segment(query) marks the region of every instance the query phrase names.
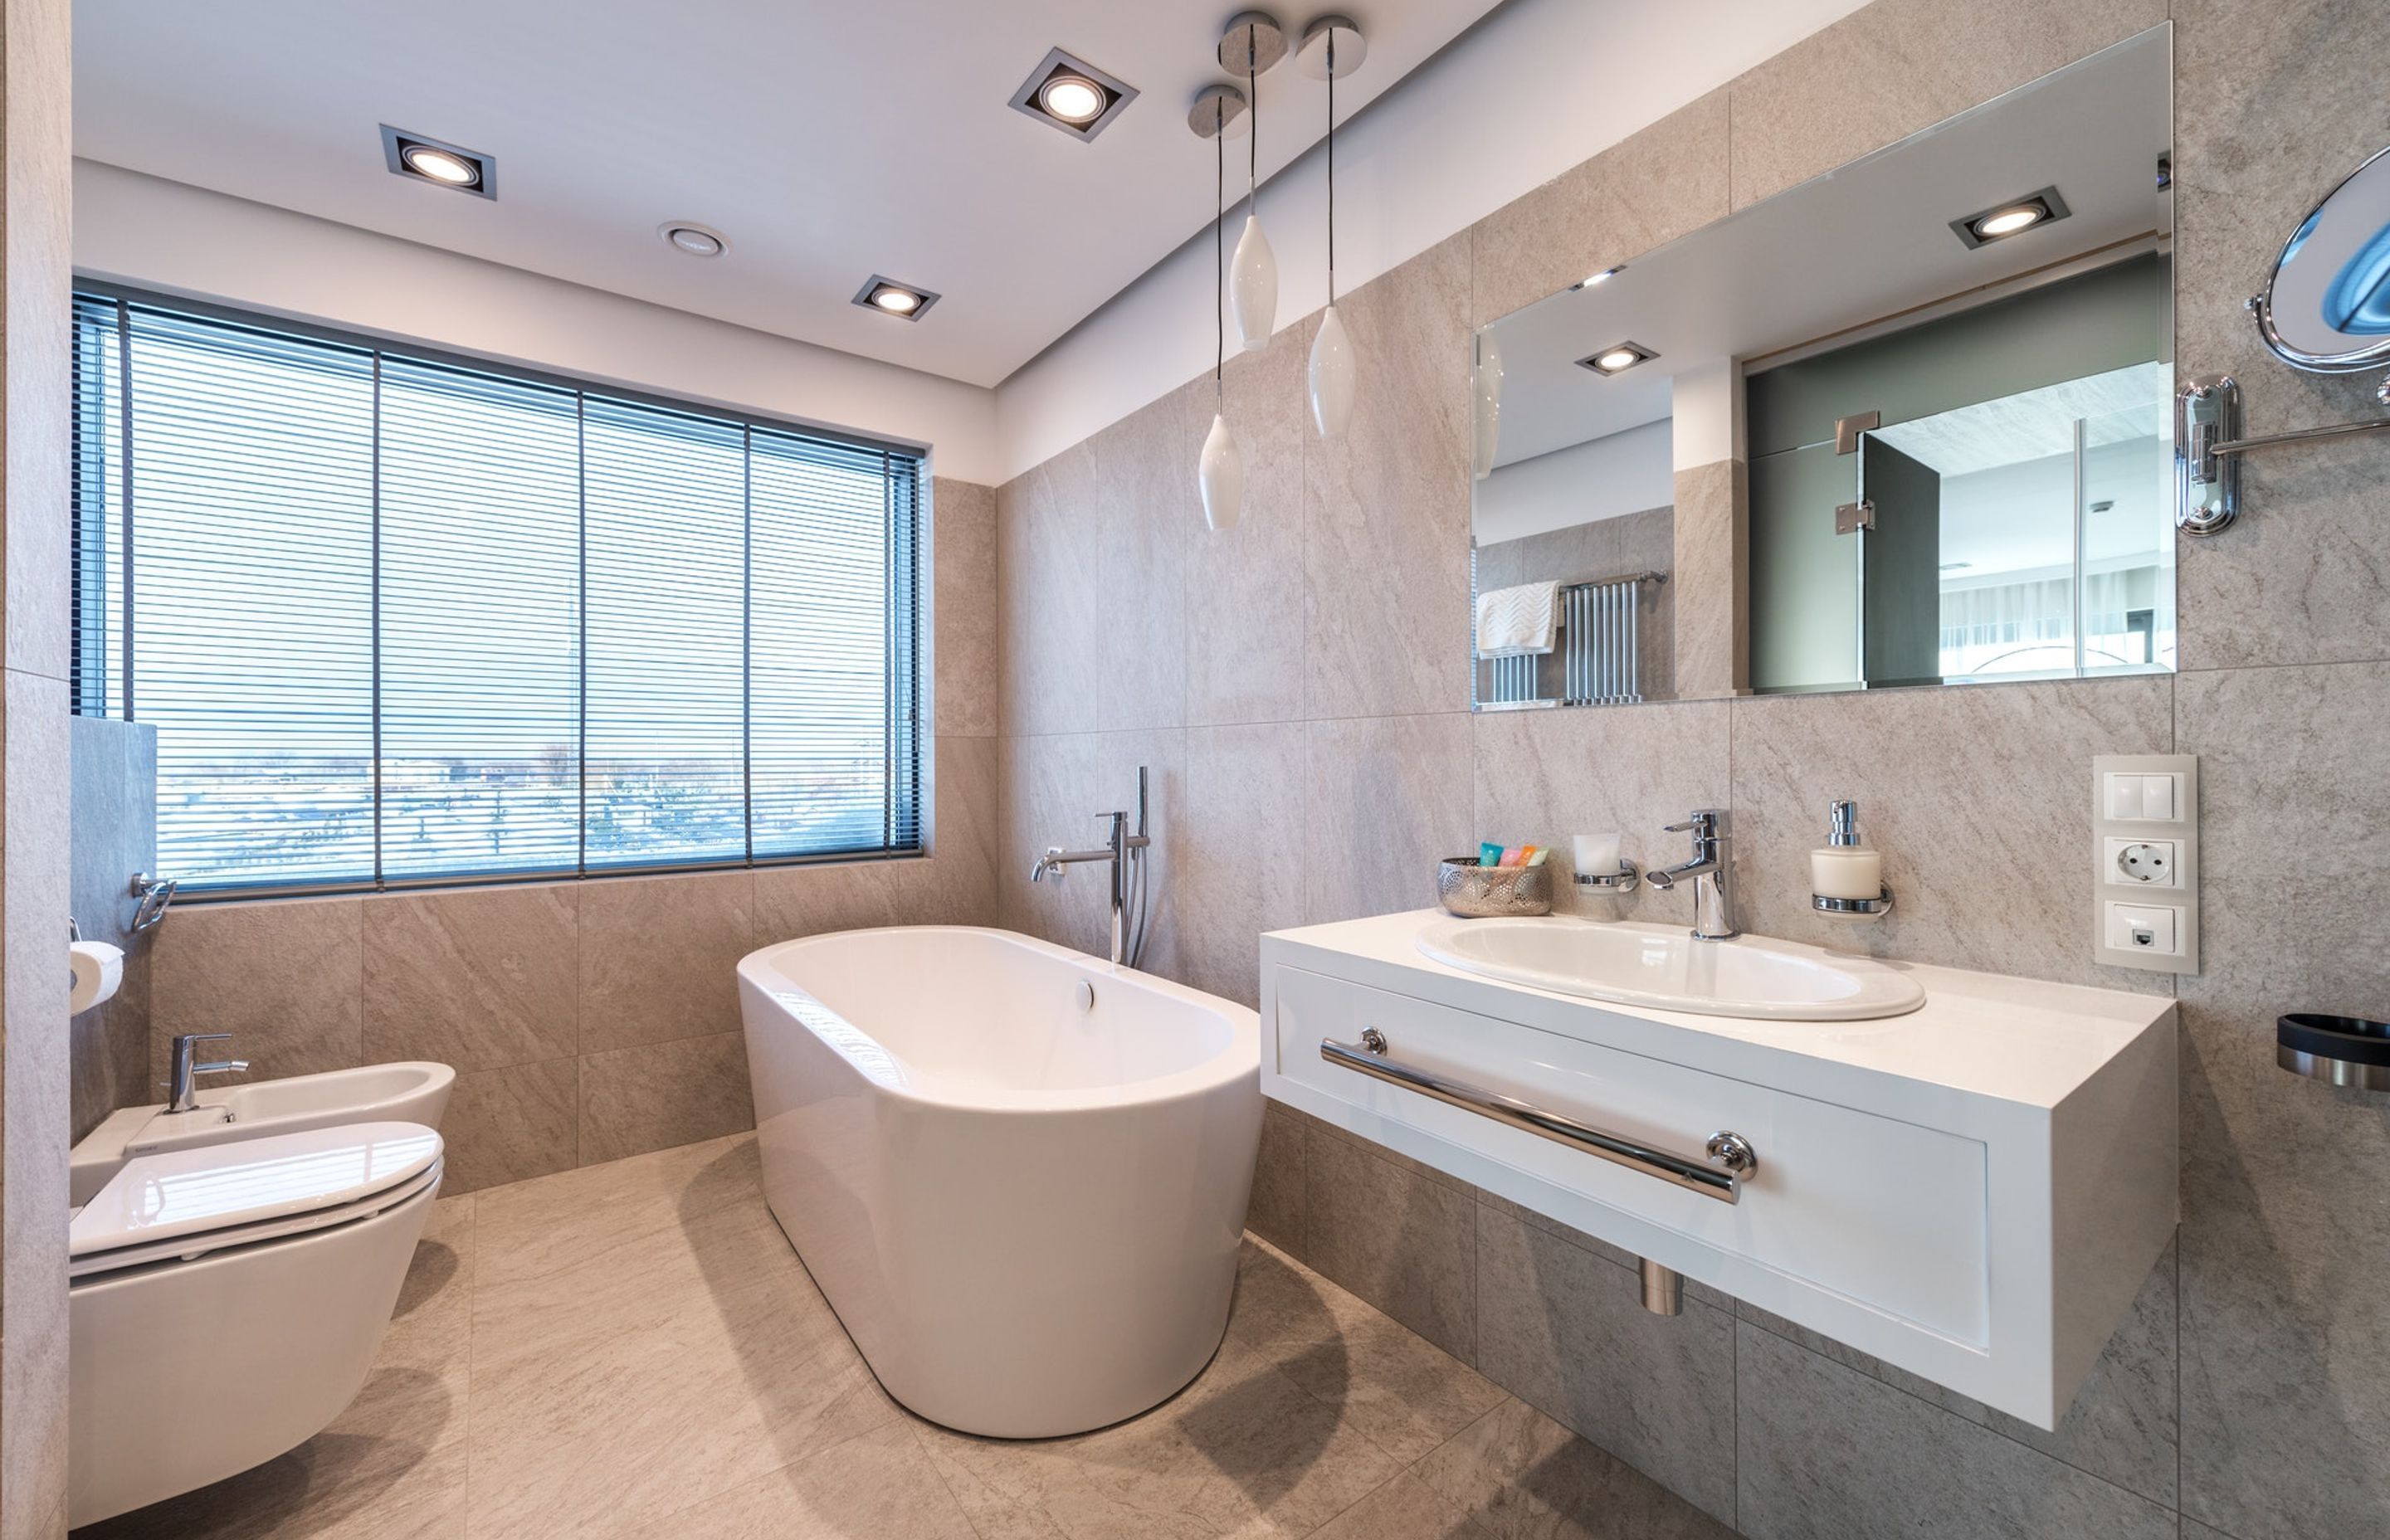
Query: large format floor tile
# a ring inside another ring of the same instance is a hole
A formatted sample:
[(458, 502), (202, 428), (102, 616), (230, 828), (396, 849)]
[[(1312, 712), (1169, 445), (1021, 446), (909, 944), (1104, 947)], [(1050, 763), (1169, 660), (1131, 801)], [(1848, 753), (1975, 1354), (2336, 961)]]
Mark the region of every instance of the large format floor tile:
[(750, 1135), (518, 1182), (440, 1203), (428, 1228), (372, 1379), (341, 1421), (302, 1447), (250, 1473), (85, 1532), (86, 1540), (1143, 1540), (1321, 1536), (1324, 1540), (1702, 1539), (1725, 1533), (1691, 1506), (1519, 1401), (1429, 1341), (1266, 1242), (1248, 1240), (1226, 1341), (1195, 1382), (1145, 1415), (1075, 1437), (1017, 1443), (965, 1436), (911, 1416), (882, 1392), (769, 1213)]

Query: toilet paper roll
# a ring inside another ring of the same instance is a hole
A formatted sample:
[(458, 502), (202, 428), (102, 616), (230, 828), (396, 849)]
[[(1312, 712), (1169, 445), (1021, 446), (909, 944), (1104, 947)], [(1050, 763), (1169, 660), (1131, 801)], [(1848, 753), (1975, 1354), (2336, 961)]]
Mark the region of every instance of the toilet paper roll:
[(71, 983), (70, 1000), (70, 1014), (77, 1014), (115, 995), (122, 982), (124, 956), (122, 948), (104, 943), (77, 941), (71, 943)]

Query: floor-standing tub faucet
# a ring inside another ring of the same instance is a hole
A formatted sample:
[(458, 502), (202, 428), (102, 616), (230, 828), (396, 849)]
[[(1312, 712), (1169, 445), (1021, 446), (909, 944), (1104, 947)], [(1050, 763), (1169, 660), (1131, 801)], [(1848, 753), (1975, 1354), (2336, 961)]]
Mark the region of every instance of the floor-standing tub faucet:
[(1645, 874), (1645, 880), (1662, 891), (1671, 891), (1680, 879), (1691, 878), (1694, 883), (1695, 922), (1691, 933), (1696, 939), (1714, 941), (1730, 939), (1740, 933), (1734, 915), (1729, 814), (1722, 810), (1697, 810), (1686, 822), (1666, 826), (1665, 832), (1687, 832), (1692, 835), (1691, 859), (1671, 867), (1655, 867)]
[(1052, 877), (1059, 880), (1068, 866), (1101, 860), (1110, 863), (1111, 961), (1135, 968), (1143, 950), (1147, 909), (1145, 859), (1150, 842), (1148, 831), (1148, 769), (1139, 766), (1136, 832), (1129, 833), (1126, 811), (1112, 811), (1099, 815), (1109, 821), (1109, 838), (1102, 847), (1074, 851), (1050, 846), (1034, 865), (1031, 879), (1033, 884)]

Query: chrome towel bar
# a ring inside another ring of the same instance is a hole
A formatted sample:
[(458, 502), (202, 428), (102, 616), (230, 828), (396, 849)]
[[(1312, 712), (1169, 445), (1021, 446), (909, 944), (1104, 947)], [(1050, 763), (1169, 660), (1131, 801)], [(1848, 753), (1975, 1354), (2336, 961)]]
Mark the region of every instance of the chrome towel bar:
[(1758, 1159), (1750, 1142), (1733, 1132), (1715, 1132), (1706, 1142), (1707, 1162), (1648, 1147), (1496, 1092), (1391, 1061), (1386, 1037), (1375, 1028), (1365, 1030), (1360, 1046), (1323, 1038), (1319, 1049), (1323, 1060), (1480, 1114), (1729, 1204), (1738, 1203), (1741, 1181), (1757, 1168)]

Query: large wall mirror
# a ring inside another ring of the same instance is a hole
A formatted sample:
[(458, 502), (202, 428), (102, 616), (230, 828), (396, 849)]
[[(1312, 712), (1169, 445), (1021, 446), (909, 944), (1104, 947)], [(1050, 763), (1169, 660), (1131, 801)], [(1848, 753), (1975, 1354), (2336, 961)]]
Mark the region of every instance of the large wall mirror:
[[(1488, 709), (2171, 671), (2175, 657), (2169, 32), (2162, 26), (1484, 327), (1471, 340), (1476, 448), (1472, 535), (1476, 704)], [(1693, 638), (1730, 635), (1731, 663), (1692, 672)], [(1678, 506), (1682, 488), (1716, 489)]]

